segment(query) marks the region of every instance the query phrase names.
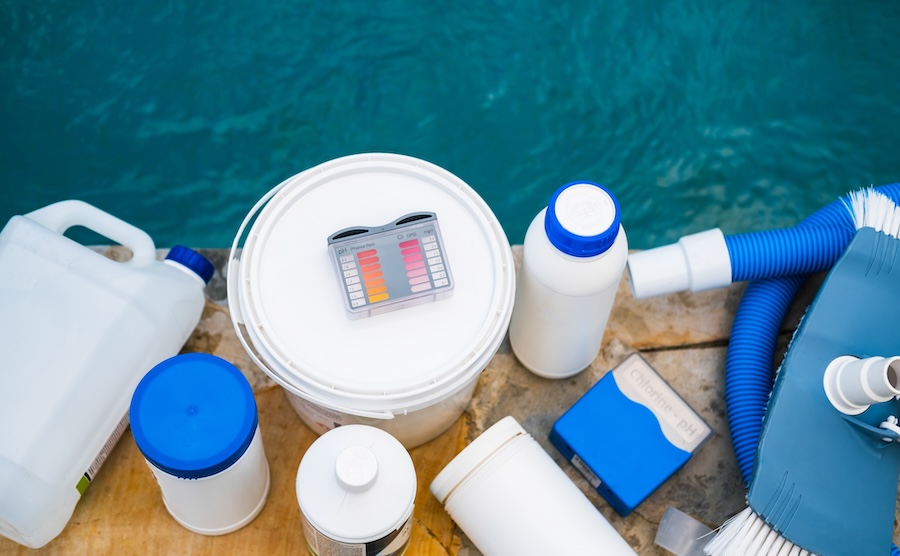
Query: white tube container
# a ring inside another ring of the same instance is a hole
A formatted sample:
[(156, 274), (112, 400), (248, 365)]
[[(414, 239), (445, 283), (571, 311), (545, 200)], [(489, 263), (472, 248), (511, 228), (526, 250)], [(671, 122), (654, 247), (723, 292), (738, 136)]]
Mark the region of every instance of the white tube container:
[(479, 436), (447, 465), (431, 483), (431, 491), (462, 530), (485, 556), (543, 556), (549, 554), (601, 554), (605, 556), (634, 556), (635, 552), (535, 440), (509, 415), (499, 421)]
[(132, 432), (136, 443), (158, 483), (168, 512), (181, 525), (194, 532), (207, 535), (220, 535), (234, 531), (250, 523), (264, 507), (269, 489), (270, 475), (258, 423), (257, 408), (251, 387), (241, 372), (229, 362), (208, 354), (193, 353), (175, 356), (157, 365), (142, 379), (135, 391), (130, 408)]
[(626, 265), (628, 250), (626, 235), (620, 223), (618, 202), (606, 188), (590, 182), (574, 182), (564, 186), (554, 193), (548, 206), (535, 217), (526, 233), (514, 307), (509, 332), (512, 349), (522, 365), (539, 376), (550, 378), (565, 378), (576, 374), (586, 368), (598, 354), (619, 283)]
[(320, 556), (336, 554), (356, 555), (401, 556), (408, 548), (412, 524), (412, 515), (417, 485), (414, 466), (408, 453), (399, 441), (381, 429), (364, 425), (346, 425), (325, 433), (313, 443), (304, 455), (297, 472), (296, 488), (305, 536), (311, 554)]
[[(159, 362), (178, 353), (199, 321), (205, 302), (204, 285), (214, 272), (211, 263), (186, 247), (172, 248), (165, 262), (157, 261), (154, 243), (146, 233), (82, 201), (62, 201), (22, 216), (14, 216), (0, 233), (0, 336), (3, 340), (3, 367), (0, 373), (0, 442), (0, 534), (28, 547), (39, 548), (61, 533), (81, 496), (128, 424), (127, 412), (132, 393), (143, 375)], [(62, 235), (65, 230), (79, 224), (131, 249), (133, 257), (126, 262), (116, 262)]]
[[(429, 441), (451, 426), (469, 403), (478, 378), (505, 338), (515, 294), (515, 271), (509, 242), (494, 215), (475, 191), (453, 174), (425, 161), (394, 154), (363, 154), (336, 159), (291, 177), (264, 196), (246, 217), (233, 242), (228, 273), (229, 311), (238, 336), (253, 361), (286, 391), (291, 405), (305, 423), (319, 435), (340, 425), (367, 424), (387, 430), (409, 449)], [(453, 290), (449, 297), (363, 318), (349, 318), (344, 299), (343, 282), (334, 269), (327, 239), (341, 229), (380, 225), (421, 210), (436, 214), (443, 242), (443, 264), (452, 270)]]

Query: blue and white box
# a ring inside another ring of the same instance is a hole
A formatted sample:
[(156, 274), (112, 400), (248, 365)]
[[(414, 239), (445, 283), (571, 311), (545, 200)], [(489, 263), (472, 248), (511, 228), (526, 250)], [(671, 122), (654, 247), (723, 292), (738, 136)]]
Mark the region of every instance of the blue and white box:
[(565, 413), (556, 421), (549, 439), (621, 516), (627, 515), (688, 461), (710, 436), (712, 431), (704, 421), (639, 354), (632, 354), (614, 369), (606, 374)]

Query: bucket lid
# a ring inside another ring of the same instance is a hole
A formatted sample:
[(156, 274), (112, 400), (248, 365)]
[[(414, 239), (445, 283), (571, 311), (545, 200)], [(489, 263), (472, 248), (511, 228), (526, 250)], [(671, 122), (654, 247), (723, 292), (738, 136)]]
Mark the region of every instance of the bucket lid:
[[(390, 418), (393, 414), (423, 408), (460, 390), (485, 367), (498, 348), (507, 330), (514, 297), (515, 275), (510, 245), (494, 214), (474, 190), (453, 174), (423, 160), (395, 154), (365, 154), (340, 158), (298, 174), (279, 185), (248, 216), (234, 243), (228, 281), (232, 319), (247, 350), (270, 376), (289, 391), (315, 403), (347, 413)], [(347, 317), (340, 281), (329, 257), (328, 238), (338, 230), (363, 225), (379, 225), (406, 214), (424, 211), (434, 213), (439, 221), (446, 262), (453, 271), (454, 289), (448, 298), (356, 320)], [(245, 226), (255, 217), (242, 249), (237, 249)]]
[(303, 456), (297, 472), (296, 489), (299, 506), (307, 520), (318, 530), (334, 540), (350, 543), (364, 543), (379, 539), (402, 526), (412, 513), (417, 484), (414, 466), (409, 454), (399, 441), (383, 430), (365, 425), (346, 425), (332, 430), (317, 438)]
[(231, 363), (212, 355), (199, 353), (177, 355), (162, 362), (149, 371), (139, 383), (132, 398), (130, 409), (131, 428), (137, 446), (148, 461), (165, 472), (181, 478), (199, 478), (213, 475), (228, 468), (246, 452), (256, 432), (258, 421), (257, 410), (251, 387), (240, 371)]

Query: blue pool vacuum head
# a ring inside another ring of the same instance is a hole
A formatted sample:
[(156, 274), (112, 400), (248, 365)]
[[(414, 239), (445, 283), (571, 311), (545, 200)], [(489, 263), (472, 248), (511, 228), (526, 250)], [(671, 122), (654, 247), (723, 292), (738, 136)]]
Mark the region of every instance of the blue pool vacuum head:
[(854, 358), (887, 357), (900, 354), (900, 335), (895, 327), (900, 310), (900, 240), (895, 232), (862, 227), (828, 276), (795, 334), (777, 376), (765, 417), (748, 494), (749, 508), (724, 526), (717, 537), (705, 548), (708, 555), (738, 554), (750, 555), (782, 554), (793, 543), (796, 554), (813, 553), (822, 556), (890, 554), (893, 531), (900, 455), (896, 442), (898, 434), (881, 426), (893, 415), (900, 415), (900, 405), (895, 398), (870, 405), (856, 416), (837, 410), (826, 394), (824, 383), (825, 371), (834, 360), (848, 355)]

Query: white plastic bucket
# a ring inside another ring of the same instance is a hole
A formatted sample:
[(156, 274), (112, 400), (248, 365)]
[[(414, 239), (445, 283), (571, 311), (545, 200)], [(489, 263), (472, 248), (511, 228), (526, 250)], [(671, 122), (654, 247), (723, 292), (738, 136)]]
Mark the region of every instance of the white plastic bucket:
[[(515, 272), (509, 243), (493, 212), (471, 187), (449, 172), (430, 163), (407, 156), (380, 153), (348, 156), (327, 162), (289, 178), (260, 200), (245, 219), (232, 245), (228, 273), (228, 296), (232, 320), (241, 342), (258, 365), (288, 392), (289, 401), (305, 423), (320, 434), (346, 423), (372, 424), (394, 435), (407, 449), (427, 442), (451, 426), (469, 403), (479, 375), (498, 349), (508, 328), (515, 292)], [(364, 318), (349, 318), (342, 297), (342, 285), (332, 263), (326, 239), (337, 231), (356, 226), (380, 226), (408, 213), (431, 211), (438, 217), (446, 262), (452, 272), (454, 287), (450, 297)]]

